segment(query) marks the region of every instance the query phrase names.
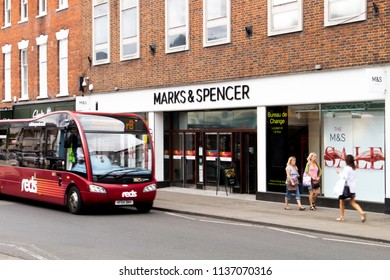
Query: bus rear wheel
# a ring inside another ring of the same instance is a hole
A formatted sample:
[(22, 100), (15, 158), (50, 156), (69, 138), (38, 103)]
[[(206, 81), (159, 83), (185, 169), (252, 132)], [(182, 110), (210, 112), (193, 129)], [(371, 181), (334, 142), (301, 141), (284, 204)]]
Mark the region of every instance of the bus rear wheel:
[(76, 187), (74, 186), (70, 188), (70, 189), (67, 196), (67, 205), (69, 212), (73, 214), (77, 214), (81, 213), (82, 205), (82, 201), (79, 189)]

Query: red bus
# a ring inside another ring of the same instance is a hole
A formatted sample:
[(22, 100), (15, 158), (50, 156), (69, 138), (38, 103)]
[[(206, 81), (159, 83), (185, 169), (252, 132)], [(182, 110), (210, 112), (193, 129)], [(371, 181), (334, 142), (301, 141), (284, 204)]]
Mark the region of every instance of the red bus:
[(140, 212), (149, 212), (152, 208), (156, 193), (157, 185), (154, 175), (154, 155), (152, 141), (148, 127), (143, 119), (135, 114), (88, 113), (84, 112), (58, 111), (32, 119), (0, 120), (0, 194), (14, 196), (66, 206), (71, 213), (76, 214), (81, 213), (86, 206), (101, 205), (126, 206), (133, 206)]

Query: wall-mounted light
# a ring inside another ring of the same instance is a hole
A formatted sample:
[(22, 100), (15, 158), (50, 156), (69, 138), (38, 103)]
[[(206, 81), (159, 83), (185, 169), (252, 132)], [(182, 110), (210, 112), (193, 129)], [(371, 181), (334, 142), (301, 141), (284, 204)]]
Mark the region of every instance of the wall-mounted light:
[(379, 16), (379, 7), (374, 3), (376, 2), (371, 3), (373, 4), (373, 15), (375, 16)]
[(319, 70), (317, 71), (322, 70), (322, 65), (321, 64), (317, 64), (314, 66), (314, 70)]
[(87, 86), (87, 82), (89, 79), (89, 77), (84, 77), (83, 79), (82, 86), (85, 87)]
[(251, 26), (247, 26), (246, 28), (245, 26), (245, 30), (246, 36), (247, 38), (252, 37), (253, 33), (253, 27)]
[(150, 51), (153, 55), (154, 54), (156, 53), (156, 44), (152, 43), (154, 44), (151, 44), (149, 45)]
[(86, 77), (80, 76), (78, 80), (78, 84), (79, 90), (80, 91), (84, 93), (85, 91), (87, 86), (88, 86), (88, 90), (92, 92), (93, 88), (93, 84), (91, 82), (90, 84), (90, 80), (89, 77)]
[(360, 119), (362, 117), (362, 113), (360, 112), (351, 112), (351, 116), (352, 118), (356, 118)]
[(334, 112), (327, 112), (325, 113), (324, 113), (323, 117), (326, 119), (332, 119), (336, 117), (334, 116), (336, 116)]

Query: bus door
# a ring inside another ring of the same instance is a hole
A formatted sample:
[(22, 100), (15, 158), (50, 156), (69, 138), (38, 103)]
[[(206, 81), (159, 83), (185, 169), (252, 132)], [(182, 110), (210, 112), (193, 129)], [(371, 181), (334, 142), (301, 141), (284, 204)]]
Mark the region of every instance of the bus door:
[(173, 175), (172, 173), (173, 181), (172, 179), (173, 185), (178, 186), (187, 187), (194, 186), (195, 182), (196, 164), (196, 147), (195, 149), (196, 141), (196, 133), (174, 133), (172, 136), (172, 165)]

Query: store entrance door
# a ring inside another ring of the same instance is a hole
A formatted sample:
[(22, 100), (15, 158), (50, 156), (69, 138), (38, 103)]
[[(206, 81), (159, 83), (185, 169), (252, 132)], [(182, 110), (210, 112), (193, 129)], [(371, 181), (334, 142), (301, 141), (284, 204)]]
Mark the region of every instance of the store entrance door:
[(242, 190), (245, 193), (254, 194), (257, 190), (257, 150), (257, 138), (256, 133), (242, 133), (242, 138), (243, 142), (242, 145), (244, 153), (243, 154), (243, 162), (242, 166), (243, 166), (242, 174), (244, 174), (243, 183), (244, 186)]
[(205, 170), (206, 186), (223, 186), (225, 184), (222, 171), (226, 167), (232, 167), (232, 133), (205, 133), (205, 141), (206, 145), (205, 158)]
[(173, 152), (172, 157), (173, 161), (172, 164), (173, 172), (172, 176), (173, 178), (172, 183), (174, 186), (185, 187), (192, 187), (195, 185), (196, 163), (195, 165), (196, 155), (196, 133), (173, 133), (172, 136)]

